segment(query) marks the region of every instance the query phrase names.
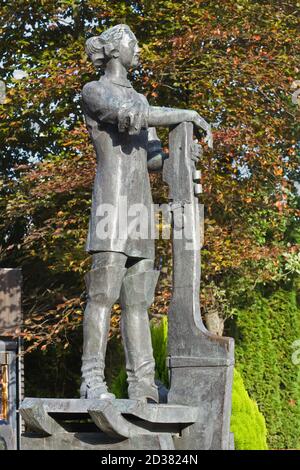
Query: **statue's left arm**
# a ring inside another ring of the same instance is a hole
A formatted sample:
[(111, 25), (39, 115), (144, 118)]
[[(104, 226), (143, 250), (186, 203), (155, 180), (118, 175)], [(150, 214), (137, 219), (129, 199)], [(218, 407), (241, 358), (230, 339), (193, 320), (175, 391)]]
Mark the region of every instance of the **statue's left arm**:
[(172, 108), (149, 106), (148, 124), (149, 126), (164, 127), (168, 127), (176, 125), (182, 122), (193, 122), (196, 128), (202, 128), (206, 133), (206, 141), (211, 149), (213, 146), (213, 140), (211, 128), (210, 124), (194, 110), (189, 110)]

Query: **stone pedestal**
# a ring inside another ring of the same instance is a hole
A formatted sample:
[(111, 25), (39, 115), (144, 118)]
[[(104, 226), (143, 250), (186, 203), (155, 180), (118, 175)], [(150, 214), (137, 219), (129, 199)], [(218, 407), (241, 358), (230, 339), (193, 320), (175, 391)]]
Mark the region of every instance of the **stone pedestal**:
[(198, 420), (198, 408), (179, 405), (144, 404), (134, 400), (116, 400), (112, 402), (104, 400), (66, 399), (47, 399), (27, 398), (23, 401), (20, 411), (26, 426), (26, 430), (21, 439), (21, 449), (26, 450), (60, 450), (64, 449), (99, 450), (150, 450), (154, 449), (175, 450), (174, 437), (179, 439), (183, 429)]

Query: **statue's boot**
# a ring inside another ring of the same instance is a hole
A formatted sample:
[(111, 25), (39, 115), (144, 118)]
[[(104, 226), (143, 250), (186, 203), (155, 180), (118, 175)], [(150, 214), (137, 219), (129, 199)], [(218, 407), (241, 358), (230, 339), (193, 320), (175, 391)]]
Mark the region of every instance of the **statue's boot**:
[(81, 398), (114, 399), (114, 395), (108, 392), (104, 377), (105, 357), (108, 337), (110, 326), (111, 309), (113, 305), (119, 297), (121, 287), (124, 276), (126, 272), (126, 268), (108, 265), (99, 267), (90, 271), (85, 277), (88, 294), (88, 300), (84, 315), (83, 328), (84, 337), (82, 363), (82, 382), (80, 390), (80, 394)]
[[(149, 260), (143, 260), (128, 269), (121, 288), (120, 301), (122, 309), (121, 318), (121, 330), (124, 344), (128, 385), (128, 394), (130, 399), (159, 401), (158, 396), (158, 390), (155, 384), (155, 365), (152, 346), (148, 313), (147, 309), (153, 303), (155, 289), (160, 272), (149, 268), (149, 261), (152, 268), (153, 262)], [(148, 262), (148, 270), (141, 271), (146, 268)]]

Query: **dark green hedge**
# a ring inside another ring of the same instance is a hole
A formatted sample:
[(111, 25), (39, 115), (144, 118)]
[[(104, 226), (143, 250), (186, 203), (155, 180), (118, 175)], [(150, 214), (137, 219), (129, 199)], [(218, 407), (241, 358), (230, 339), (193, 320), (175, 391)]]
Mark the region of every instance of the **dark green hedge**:
[(277, 449), (282, 448), (300, 448), (300, 366), (292, 363), (292, 355), (293, 351), (292, 344), (295, 340), (300, 339), (300, 310), (297, 304), (296, 290), (289, 290), (279, 289), (267, 296), (257, 292), (253, 292), (253, 302), (250, 307), (240, 310), (237, 317), (236, 344), (236, 365), (242, 376), (247, 390), (252, 398), (255, 399), (266, 420), (268, 432), (268, 442), (269, 448)]

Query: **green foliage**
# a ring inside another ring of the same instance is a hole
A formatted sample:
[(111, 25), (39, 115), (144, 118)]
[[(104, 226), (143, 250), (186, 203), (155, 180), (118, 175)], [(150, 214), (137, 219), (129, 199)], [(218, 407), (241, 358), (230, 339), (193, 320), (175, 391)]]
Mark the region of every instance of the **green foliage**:
[(243, 377), (246, 388), (258, 405), (266, 420), (268, 432), (268, 446), (273, 449), (286, 448), (299, 448), (300, 444), (299, 424), (300, 418), (300, 366), (292, 363), (292, 345), (294, 341), (300, 338), (300, 311), (297, 305), (297, 291), (280, 289), (268, 294), (253, 292), (252, 304), (248, 307), (238, 311), (236, 322), (238, 327), (235, 333), (236, 341), (236, 363)]
[(264, 417), (259, 410), (257, 405), (249, 396), (245, 388), (242, 377), (238, 371), (234, 369), (234, 377), (232, 399), (231, 431), (234, 435), (235, 450), (266, 450), (267, 448), (266, 437), (267, 433), (265, 421)]
[(33, 350), (30, 354), (25, 354), (25, 396), (34, 397), (72, 398), (79, 397), (81, 358), (82, 350), (81, 346), (82, 342), (82, 335), (80, 330), (76, 330), (69, 338), (70, 344), (68, 348), (64, 348), (63, 343), (58, 343), (51, 345), (45, 352), (38, 349)]
[(164, 316), (158, 324), (152, 323), (151, 327), (151, 331), (152, 343), (156, 368), (156, 378), (159, 380), (167, 387), (169, 386), (169, 381), (168, 372), (166, 364), (167, 356), (167, 349), (168, 327), (168, 321), (167, 316)]
[(128, 387), (126, 382), (127, 376), (125, 367), (122, 367), (119, 372), (117, 376), (113, 381), (110, 388), (110, 391), (115, 394), (116, 398), (128, 398), (128, 394), (127, 389)]
[[(155, 371), (155, 378), (162, 382), (167, 388), (169, 384), (168, 374), (168, 370), (166, 365), (167, 353), (167, 349), (168, 323), (167, 317), (163, 317), (160, 322), (155, 324), (151, 321), (151, 334), (153, 350), (154, 357), (156, 366)], [(118, 374), (112, 382), (110, 389), (116, 396), (118, 398), (124, 398), (128, 397), (127, 390), (127, 385), (126, 381), (127, 377), (125, 367), (121, 367)]]

